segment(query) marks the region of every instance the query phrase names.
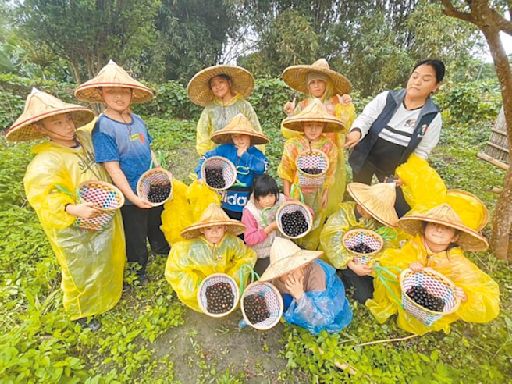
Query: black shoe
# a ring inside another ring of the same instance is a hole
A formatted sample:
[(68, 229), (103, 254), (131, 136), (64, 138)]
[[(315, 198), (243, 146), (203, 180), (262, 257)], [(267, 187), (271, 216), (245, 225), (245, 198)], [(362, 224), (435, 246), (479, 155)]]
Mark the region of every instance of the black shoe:
[(166, 248), (155, 249), (151, 249), (151, 251), (154, 255), (161, 256), (168, 256), (170, 252), (170, 247), (164, 247)]
[(101, 324), (98, 319), (93, 318), (89, 321), (87, 321), (87, 318), (81, 318), (77, 320), (77, 323), (84, 329), (89, 329), (93, 332), (97, 331), (101, 328)]

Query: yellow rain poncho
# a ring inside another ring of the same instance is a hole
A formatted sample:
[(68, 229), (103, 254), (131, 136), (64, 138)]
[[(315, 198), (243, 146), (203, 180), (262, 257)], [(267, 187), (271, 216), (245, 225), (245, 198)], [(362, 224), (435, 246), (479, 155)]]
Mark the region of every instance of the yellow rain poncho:
[(162, 214), (162, 224), (161, 228), (169, 244), (172, 245), (179, 241), (185, 240), (181, 235), (182, 230), (198, 220), (206, 208), (213, 203), (220, 207), (221, 201), (221, 196), (206, 185), (196, 180), (189, 186), (178, 180), (173, 180), (173, 198), (164, 204), (164, 210)]
[(24, 180), (24, 186), (29, 203), (35, 210), (52, 247), (62, 271), (63, 305), (72, 320), (102, 313), (112, 308), (120, 299), (123, 285), (123, 271), (125, 263), (125, 243), (120, 212), (115, 214), (111, 224), (103, 231), (90, 231), (80, 229), (74, 226), (76, 218), (65, 212), (65, 205), (78, 203), (76, 198), (62, 192), (62, 188), (68, 191), (75, 192), (81, 182), (92, 179), (111, 182), (105, 170), (95, 163), (90, 136), (90, 130), (86, 127), (77, 131), (77, 137), (81, 145), (79, 148), (67, 148), (50, 141), (34, 146), (33, 151), (37, 154), (29, 165)]
[(239, 286), (241, 278), (245, 282), (257, 259), (255, 252), (244, 244), (242, 240), (231, 234), (227, 233), (218, 245), (213, 245), (207, 242), (203, 236), (190, 240), (181, 241), (173, 245), (166, 264), (165, 277), (183, 303), (195, 311), (201, 311), (197, 301), (198, 288), (203, 279), (214, 273), (226, 273), (235, 279)]
[[(320, 249), (324, 251), (325, 258), (337, 269), (343, 269), (347, 268), (347, 264), (352, 260), (354, 255), (343, 246), (343, 237), (348, 230), (356, 229), (360, 229), (376, 230), (380, 228), (386, 228), (382, 230), (382, 235), (384, 239), (384, 245), (383, 250), (390, 247), (398, 247), (399, 243), (399, 238), (396, 230), (390, 227), (386, 227), (376, 220), (372, 218), (367, 219), (363, 218), (357, 219), (354, 212), (355, 211), (356, 203), (352, 201), (350, 202), (345, 202), (341, 204), (339, 210), (330, 216), (324, 225), (320, 235)], [(401, 238), (405, 236), (402, 233)]]
[[(258, 118), (251, 104), (247, 101), (239, 94), (238, 94), (225, 105), (218, 101), (207, 105), (202, 112), (197, 124), (196, 149), (198, 154), (202, 156), (207, 152), (215, 148), (216, 144), (209, 139), (213, 133), (225, 127), (237, 114), (241, 113), (250, 121), (253, 128), (258, 132), (262, 131)], [(260, 150), (264, 151), (264, 146), (257, 146)]]
[[(333, 213), (338, 209), (338, 205), (342, 202), (346, 184), (345, 149), (344, 151), (345, 137), (345, 133), (326, 133), (327, 136), (335, 143), (338, 155), (336, 163), (336, 168), (333, 185), (329, 191), (329, 198), (327, 208), (327, 215)], [(323, 100), (323, 104), (330, 113), (345, 123), (347, 133), (356, 117), (355, 106), (351, 103), (345, 104), (340, 103), (338, 97), (335, 96), (329, 99)], [(288, 129), (281, 126), (281, 131), (285, 140), (300, 135), (300, 132)], [(301, 112), (314, 98), (308, 98), (297, 104), (293, 114)]]
[(425, 267), (431, 268), (447, 277), (458, 287), (462, 288), (468, 300), (461, 303), (457, 311), (439, 319), (430, 326), (425, 325), (403, 309), (396, 300), (400, 300), (399, 272), (394, 270), (396, 281), (384, 283), (378, 278), (374, 279), (374, 297), (366, 302), (368, 308), (381, 324), (394, 314), (398, 314), (397, 322), (399, 327), (409, 332), (421, 335), (429, 332), (442, 330), (448, 334), (452, 322), (459, 320), (482, 323), (492, 321), (499, 313), (499, 288), (496, 282), (465, 257), (460, 247), (454, 247), (447, 251), (432, 254), (428, 254), (421, 236), (417, 236), (407, 242), (402, 249), (387, 249), (379, 259), (380, 265), (386, 268), (396, 267), (400, 270), (407, 269), (412, 262), (419, 262)]

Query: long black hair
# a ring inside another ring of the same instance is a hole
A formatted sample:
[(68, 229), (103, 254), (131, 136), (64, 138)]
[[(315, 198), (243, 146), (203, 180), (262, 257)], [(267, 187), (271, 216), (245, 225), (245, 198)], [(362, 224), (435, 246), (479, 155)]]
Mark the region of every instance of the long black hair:
[(267, 174), (263, 174), (255, 177), (253, 183), (252, 194), (255, 200), (261, 197), (266, 196), (270, 194), (274, 194), (278, 200), (279, 194), (279, 189), (277, 183), (271, 176)]

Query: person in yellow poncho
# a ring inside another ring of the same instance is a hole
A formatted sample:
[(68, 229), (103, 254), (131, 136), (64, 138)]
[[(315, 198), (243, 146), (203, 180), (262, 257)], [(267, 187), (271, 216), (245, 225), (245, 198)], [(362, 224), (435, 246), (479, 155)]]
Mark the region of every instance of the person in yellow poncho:
[(201, 311), (197, 300), (198, 288), (203, 279), (214, 273), (224, 273), (230, 275), (239, 284), (246, 281), (257, 259), (256, 254), (252, 249), (247, 247), (237, 236), (244, 231), (245, 226), (237, 220), (230, 219), (220, 207), (212, 204), (204, 212), (199, 221), (183, 230), (182, 236), (188, 240), (175, 243), (172, 248), (166, 264), (165, 277), (176, 293), (180, 301), (195, 311)]
[[(108, 226), (103, 231), (92, 231), (78, 228), (75, 224), (77, 218), (88, 219), (96, 216), (101, 212), (90, 203), (78, 203), (75, 193), (80, 183), (87, 180), (111, 181), (104, 169), (95, 163), (89, 128), (74, 129), (90, 122), (94, 116), (92, 111), (81, 106), (65, 103), (46, 93), (34, 89), (27, 99), (23, 113), (8, 131), (6, 136), (8, 141), (25, 141), (47, 137), (49, 141), (34, 146), (33, 151), (36, 155), (29, 165), (23, 181), (28, 201), (36, 212), (61, 267), (62, 277), (63, 305), (71, 320), (79, 319), (82, 325), (86, 324), (85, 318), (103, 313), (115, 306), (121, 296), (123, 285), (123, 272), (125, 261), (125, 245), (120, 214), (116, 213)], [(100, 326), (96, 318), (88, 324), (94, 330)]]
[[(284, 111), (289, 116), (298, 114), (314, 100), (317, 99), (321, 101), (329, 113), (342, 121), (345, 127), (349, 129), (356, 116), (354, 105), (349, 95), (352, 86), (349, 80), (339, 73), (331, 69), (326, 59), (320, 59), (310, 65), (300, 65), (287, 67), (284, 71), (282, 76), (285, 83), (293, 89), (305, 94), (307, 98), (296, 104), (295, 101), (285, 103)], [(345, 132), (335, 132), (326, 134), (336, 145), (338, 154), (334, 184), (330, 190), (327, 209), (329, 214), (335, 212), (342, 201), (346, 183), (346, 174), (344, 150)], [(297, 135), (297, 133), (282, 126), (281, 130), (286, 140)]]
[[(383, 323), (394, 314), (398, 314), (397, 321), (399, 327), (409, 332), (421, 335), (429, 332), (442, 330), (447, 333), (452, 322), (459, 320), (482, 323), (492, 321), (499, 313), (499, 287), (495, 281), (464, 256), (463, 250), (481, 251), (487, 249), (487, 242), (479, 233), (465, 225), (450, 205), (445, 203), (423, 212), (410, 212), (399, 221), (400, 226), (415, 237), (406, 243), (402, 249), (388, 249), (379, 259), (380, 264), (394, 275), (393, 279), (387, 282), (377, 277), (374, 282), (375, 286), (374, 298), (366, 301), (366, 305), (379, 322)], [(458, 296), (462, 302), (456, 311), (437, 320), (429, 327), (404, 310), (398, 301), (400, 296), (399, 277), (400, 270), (410, 268), (415, 272), (427, 267), (441, 273), (455, 284)]]
[[(207, 152), (215, 148), (215, 143), (210, 139), (213, 134), (227, 125), (237, 114), (242, 113), (250, 122), (252, 127), (258, 132), (262, 131), (258, 118), (252, 106), (246, 99), (251, 93), (254, 87), (254, 80), (252, 74), (243, 68), (230, 65), (217, 65), (205, 69), (197, 73), (190, 81), (187, 87), (187, 91), (190, 99), (194, 104), (205, 107), (201, 114), (197, 126), (196, 149), (198, 154), (202, 156)], [(259, 150), (264, 150), (264, 146), (259, 146)]]
[(394, 183), (380, 183), (370, 186), (360, 183), (349, 183), (346, 189), (355, 201), (348, 201), (341, 204), (340, 209), (329, 217), (322, 230), (320, 237), (320, 247), (325, 253), (327, 259), (336, 269), (340, 269), (343, 282), (346, 288), (354, 286), (354, 299), (363, 304), (373, 295), (373, 281), (371, 264), (359, 264), (354, 261), (354, 254), (348, 250), (343, 243), (344, 235), (351, 229), (365, 229), (374, 231), (380, 228), (388, 228), (383, 231), (384, 245), (383, 249), (398, 245), (397, 234), (393, 228), (397, 225), (398, 219), (394, 206), (396, 192)]
[[(317, 250), (321, 228), (327, 216), (327, 208), (329, 189), (333, 186), (337, 163), (337, 147), (324, 133), (342, 131), (344, 127), (340, 120), (327, 113), (326, 109), (319, 100), (315, 100), (305, 109), (300, 113), (284, 120), (283, 124), (286, 128), (300, 132), (300, 135), (287, 140), (284, 145), (282, 158), (277, 171), (283, 182), (283, 192), (287, 198), (300, 199), (314, 211), (315, 216), (311, 232), (304, 237), (297, 240), (297, 244), (308, 250)], [(308, 157), (318, 159), (325, 158), (318, 160), (318, 164), (303, 164), (301, 169), (297, 164), (299, 157)], [(315, 166), (324, 168), (320, 174), (310, 175), (308, 170), (312, 166), (316, 172), (320, 169)]]

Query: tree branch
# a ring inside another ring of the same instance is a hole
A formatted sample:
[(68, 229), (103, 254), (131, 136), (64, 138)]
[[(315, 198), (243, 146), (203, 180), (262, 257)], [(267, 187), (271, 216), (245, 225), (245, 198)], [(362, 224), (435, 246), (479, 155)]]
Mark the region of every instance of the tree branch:
[(473, 23), (474, 23), (474, 18), (472, 14), (471, 13), (463, 12), (457, 10), (450, 0), (440, 0), (443, 6), (444, 6), (444, 10), (443, 11), (445, 15), (450, 16), (466, 21)]

